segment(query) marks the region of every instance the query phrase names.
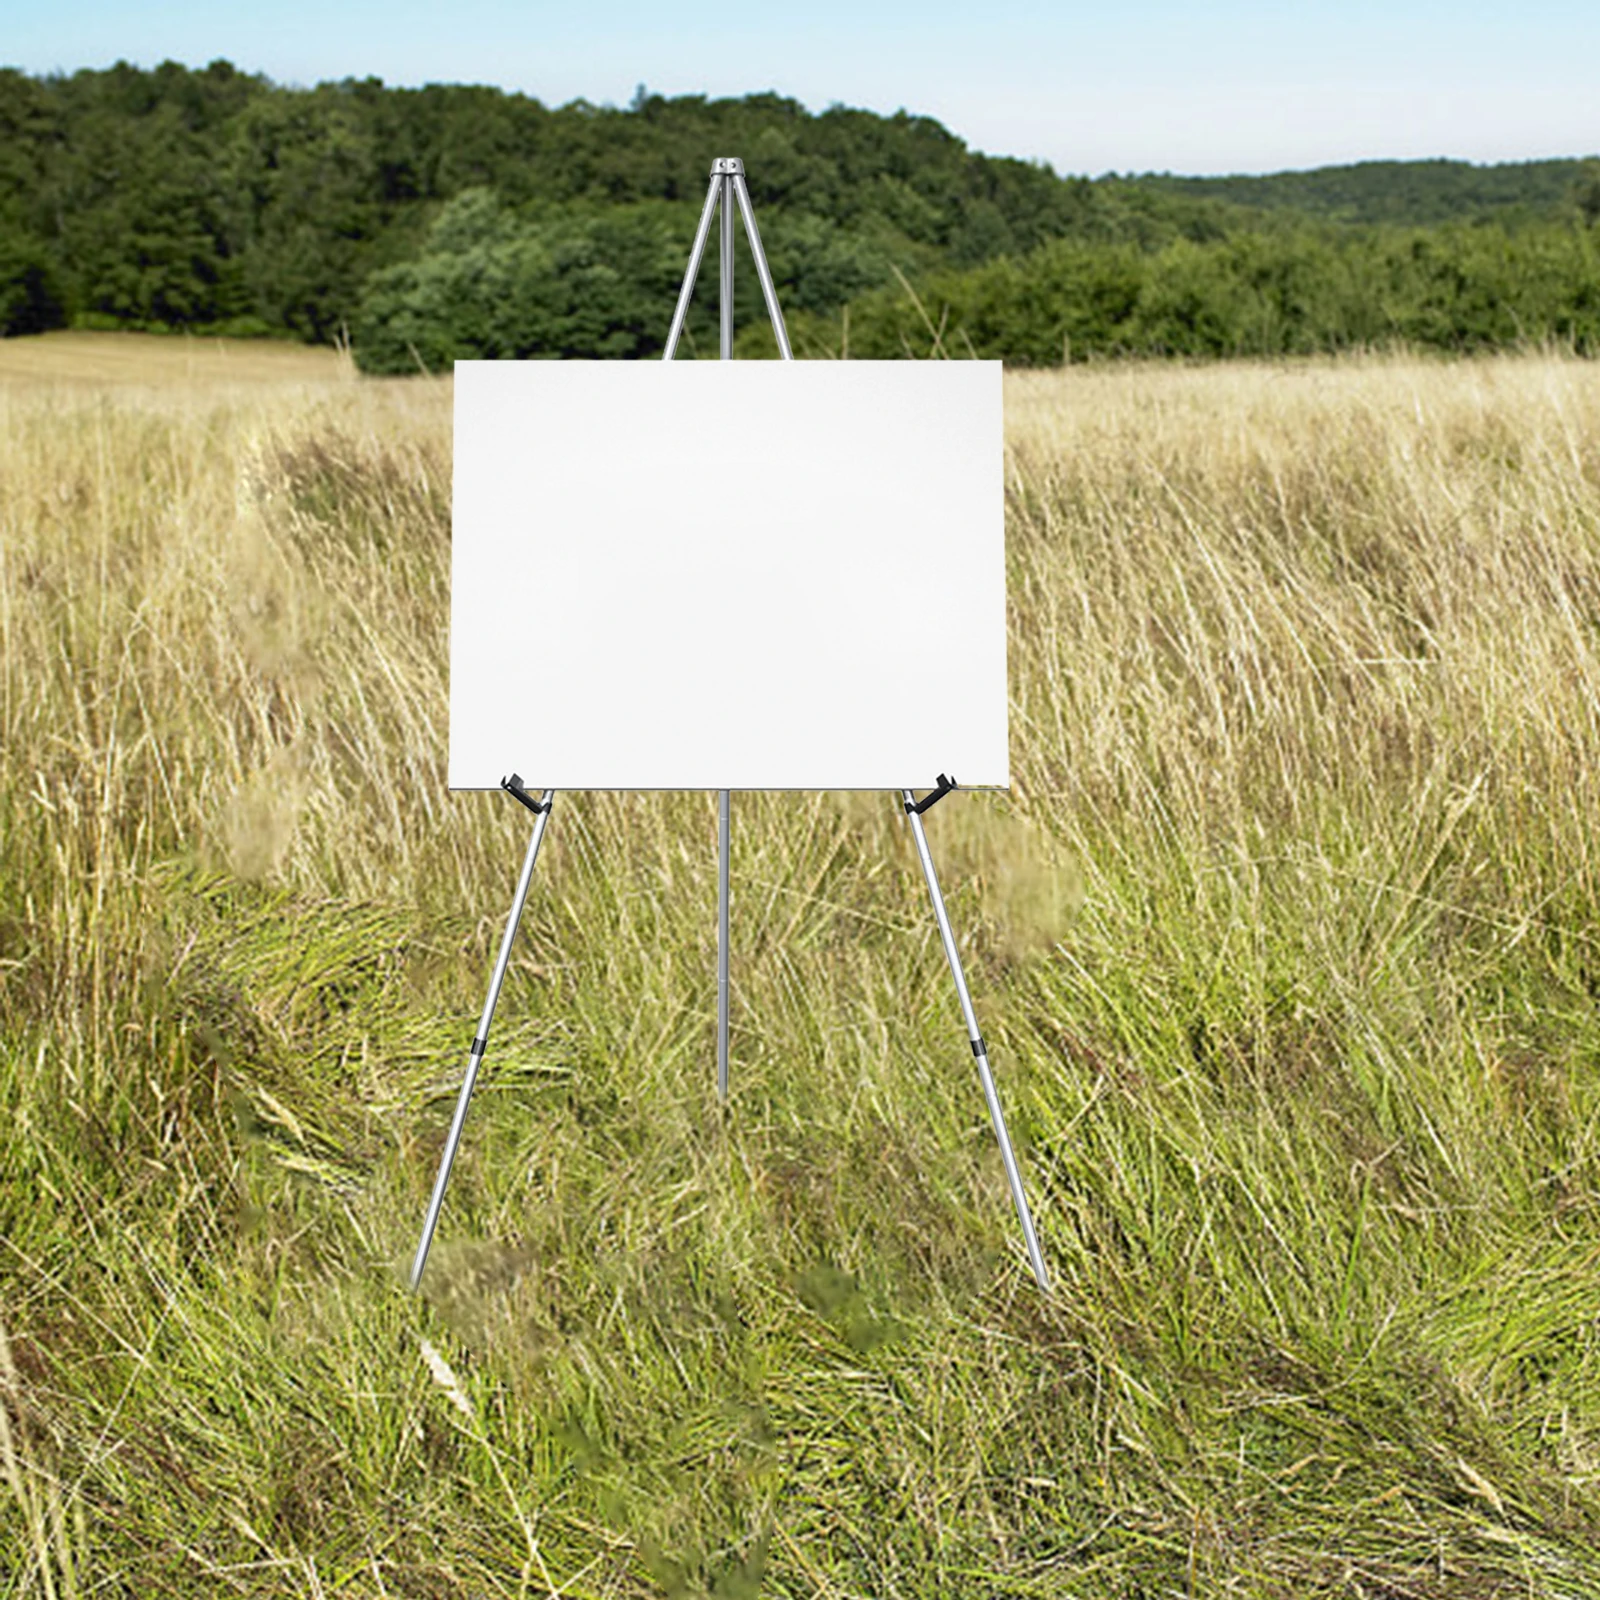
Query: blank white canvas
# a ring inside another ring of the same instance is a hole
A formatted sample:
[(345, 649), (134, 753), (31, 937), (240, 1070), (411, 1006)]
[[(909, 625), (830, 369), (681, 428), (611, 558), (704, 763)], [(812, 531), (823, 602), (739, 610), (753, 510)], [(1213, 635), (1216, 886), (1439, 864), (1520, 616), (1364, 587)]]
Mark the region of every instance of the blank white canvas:
[(998, 362), (459, 362), (455, 365), (449, 786), (490, 789), (515, 770), (534, 789), (927, 789), (941, 771), (971, 786), (1009, 786), (1001, 373)]

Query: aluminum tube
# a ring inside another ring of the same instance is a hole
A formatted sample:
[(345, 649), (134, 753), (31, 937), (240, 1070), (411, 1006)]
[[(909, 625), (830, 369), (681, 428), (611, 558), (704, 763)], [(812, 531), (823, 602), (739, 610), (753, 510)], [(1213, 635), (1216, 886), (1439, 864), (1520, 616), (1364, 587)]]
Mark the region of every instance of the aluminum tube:
[(663, 354), (663, 360), (672, 360), (681, 334), (710, 229), (711, 221), (722, 191), (722, 180), (718, 175), (713, 175), (670, 328)]
[(745, 179), (742, 174), (735, 174), (731, 181), (743, 221), (766, 306), (782, 359), (793, 360), (784, 320), (761, 242)]
[(737, 182), (736, 177), (722, 176), (720, 288), (720, 355), (723, 360), (733, 359), (735, 213), (729, 192)]
[(727, 1100), (729, 1086), (729, 1025), (730, 1003), (729, 966), (730, 940), (730, 901), (729, 878), (730, 846), (730, 793), (725, 790), (720, 792), (719, 807), (719, 860), (718, 1003), (718, 1086), (720, 1098)]
[[(728, 1092), (729, 984), (728, 979), (730, 928), (729, 903), (730, 792), (723, 790), (719, 792), (718, 927), (718, 1011), (717, 1026), (719, 1095), (725, 1100)], [(733, 360), (735, 211), (732, 194), (738, 178), (725, 173), (722, 177), (719, 304), (720, 308), (720, 359)]]
[(515, 935), (528, 894), (540, 845), (549, 819), (553, 790), (544, 790), (540, 801), (547, 807), (538, 815), (518, 884), (476, 1036), (429, 1205), (421, 1238), (410, 1273), (410, 1286), (414, 1291), (420, 1282), (444, 1198), (481, 1060), (486, 1050), (490, 1026), (508, 965)]
[(986, 1049), (978, 1027), (919, 813), (908, 809), (915, 803), (911, 790), (904, 790), (903, 797), (930, 894), (947, 961), (952, 972), (973, 1052), (976, 1058), (994, 1132), (998, 1140), (1017, 1215), (1022, 1228), (1032, 1268), (1041, 1291), (1049, 1294), (1050, 1284), (1030, 1214), (1020, 1174), (1005, 1125), (1002, 1109), (987, 1061)]

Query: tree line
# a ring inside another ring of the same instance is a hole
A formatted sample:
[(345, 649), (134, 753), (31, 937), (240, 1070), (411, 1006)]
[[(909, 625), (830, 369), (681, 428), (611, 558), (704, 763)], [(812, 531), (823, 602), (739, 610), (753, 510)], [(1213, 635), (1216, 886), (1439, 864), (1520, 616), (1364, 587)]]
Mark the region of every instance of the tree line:
[[(725, 100), (637, 94), (628, 108), (543, 104), (481, 85), (390, 89), (374, 78), (288, 89), (219, 61), (196, 71), (174, 63), (41, 77), (0, 69), (0, 332), (13, 335), (61, 326), (174, 329), (350, 342), (367, 371), (436, 370), (458, 356), (647, 356), (659, 353), (705, 192), (711, 155), (743, 155), (769, 261), (802, 349), (872, 356), (940, 351), (1043, 363), (1120, 351), (1200, 355), (1329, 349), (1396, 339), (1453, 349), (1552, 338), (1595, 349), (1600, 172), (1575, 161), (1475, 169), (1463, 163), (1385, 163), (1262, 179), (1062, 178), (1043, 164), (979, 155), (932, 119), (834, 107), (817, 114), (772, 93)], [(736, 276), (741, 349), (759, 354), (769, 340), (747, 259)], [(709, 286), (692, 314), (682, 355), (715, 349)]]
[[(1584, 355), (1600, 354), (1600, 229), (1548, 223), (1511, 230), (1497, 224), (1448, 224), (1430, 228), (1376, 226), (1339, 230), (1304, 223), (1202, 243), (1181, 240), (1153, 251), (1055, 241), (1019, 258), (1004, 258), (965, 272), (938, 272), (903, 292), (874, 291), (830, 318), (804, 318), (793, 332), (808, 353), (876, 358), (932, 355), (998, 357), (1013, 363), (1041, 365), (1106, 356), (1271, 357), (1399, 345), (1462, 353), (1553, 342)], [(748, 354), (765, 342), (753, 331)]]

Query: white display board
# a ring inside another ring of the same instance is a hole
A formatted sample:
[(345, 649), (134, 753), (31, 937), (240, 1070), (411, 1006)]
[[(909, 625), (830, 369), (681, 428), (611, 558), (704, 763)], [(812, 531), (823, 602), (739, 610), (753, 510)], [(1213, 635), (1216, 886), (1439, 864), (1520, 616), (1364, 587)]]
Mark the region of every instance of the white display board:
[(999, 362), (475, 362), (456, 363), (448, 784), (455, 789), (493, 788), (513, 770), (533, 789), (926, 789), (942, 771), (966, 786), (1009, 786), (1001, 373)]

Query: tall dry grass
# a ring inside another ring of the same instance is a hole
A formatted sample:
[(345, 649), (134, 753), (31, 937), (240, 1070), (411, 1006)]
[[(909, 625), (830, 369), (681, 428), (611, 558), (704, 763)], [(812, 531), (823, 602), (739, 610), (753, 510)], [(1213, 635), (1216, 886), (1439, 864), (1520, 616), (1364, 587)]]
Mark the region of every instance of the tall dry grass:
[(735, 1093), (725, 1117), (714, 1094), (714, 799), (582, 794), (560, 797), (423, 1297), (401, 1285), (526, 830), (518, 807), (444, 791), (450, 388), (327, 377), (81, 386), (17, 378), (0, 387), (0, 1238), (0, 1595), (120, 1592), (159, 1581), (180, 1594), (1569, 1595), (1600, 1589), (1595, 861), (1600, 555), (1600, 372), (1535, 356), (1484, 363), (1110, 369), (1008, 378), (1014, 797), (951, 799), (929, 824), (1057, 1290), (1034, 1291), (915, 865), (890, 796), (737, 797), (734, 856)]

